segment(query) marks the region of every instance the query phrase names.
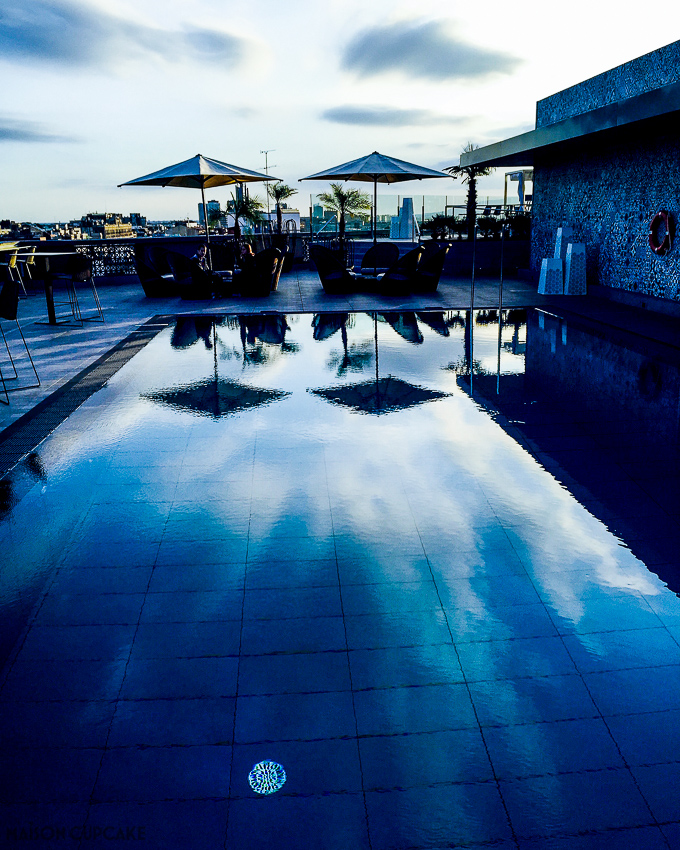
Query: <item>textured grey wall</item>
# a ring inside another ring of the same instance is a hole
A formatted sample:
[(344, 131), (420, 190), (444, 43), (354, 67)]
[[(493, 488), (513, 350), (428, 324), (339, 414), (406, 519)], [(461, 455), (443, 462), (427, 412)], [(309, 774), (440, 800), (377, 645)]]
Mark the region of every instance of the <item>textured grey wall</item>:
[(543, 258), (553, 256), (557, 227), (569, 224), (574, 230), (574, 241), (586, 243), (588, 282), (680, 301), (680, 253), (678, 244), (664, 257), (655, 255), (648, 246), (649, 225), (653, 216), (661, 209), (669, 210), (676, 221), (680, 205), (680, 136), (664, 135), (651, 140), (622, 142), (575, 159), (552, 158), (549, 165), (535, 165), (532, 235), (531, 268), (538, 272)]
[(680, 40), (679, 40), (562, 91), (537, 102), (536, 115), (536, 127), (539, 128), (576, 115), (676, 82), (680, 81)]
[[(535, 161), (531, 263), (534, 272), (539, 272), (542, 258), (553, 256), (557, 227), (569, 224), (575, 231), (574, 241), (586, 243), (588, 282), (680, 301), (680, 236), (670, 253), (662, 257), (653, 253), (648, 244), (649, 224), (659, 209), (667, 209), (678, 226), (680, 214), (680, 131), (662, 133), (647, 124), (647, 128), (635, 138), (621, 138), (614, 143), (607, 137), (593, 140), (591, 150), (585, 153), (564, 155), (552, 154), (543, 162)], [(667, 46), (543, 100), (537, 104), (537, 127), (677, 81), (680, 77), (680, 40)]]

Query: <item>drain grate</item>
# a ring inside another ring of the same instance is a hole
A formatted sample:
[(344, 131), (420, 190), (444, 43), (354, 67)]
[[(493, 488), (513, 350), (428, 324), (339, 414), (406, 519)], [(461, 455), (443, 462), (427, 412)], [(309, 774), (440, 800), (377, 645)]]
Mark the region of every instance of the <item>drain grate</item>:
[(97, 360), (6, 428), (0, 436), (0, 478), (4, 476), (28, 454), (32, 451), (94, 393), (103, 387), (107, 381), (155, 336), (171, 322), (171, 316), (155, 316), (130, 334)]

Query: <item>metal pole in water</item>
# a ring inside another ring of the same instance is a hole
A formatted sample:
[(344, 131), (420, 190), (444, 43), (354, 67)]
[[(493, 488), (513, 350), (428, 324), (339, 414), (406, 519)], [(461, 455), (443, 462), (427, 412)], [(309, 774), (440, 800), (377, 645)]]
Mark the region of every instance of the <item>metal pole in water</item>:
[(471, 278), (470, 301), (470, 330), (469, 334), (470, 344), (470, 359), (469, 368), (470, 390), (472, 396), (473, 374), (473, 339), (474, 317), (475, 280), (475, 264), (476, 244), (477, 228), (475, 215), (475, 222), (472, 231), (472, 265)]
[(506, 225), (501, 226), (500, 268), (499, 291), (498, 324), (498, 345), (497, 368), (497, 385), (496, 390), (498, 395), (500, 392), (500, 366), (502, 338), (502, 319), (503, 297), (503, 271), (504, 249), (504, 242), (506, 230)]

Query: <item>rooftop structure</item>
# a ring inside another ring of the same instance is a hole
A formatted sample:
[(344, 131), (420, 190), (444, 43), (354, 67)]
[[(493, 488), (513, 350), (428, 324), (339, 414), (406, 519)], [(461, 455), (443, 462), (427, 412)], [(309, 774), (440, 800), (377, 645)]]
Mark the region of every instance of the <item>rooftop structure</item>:
[[(465, 154), (461, 158), (462, 165), (534, 166), (532, 268), (537, 271), (543, 258), (552, 256), (558, 226), (572, 227), (575, 241), (586, 244), (588, 282), (627, 292), (680, 301), (680, 255), (677, 248), (656, 254), (649, 246), (651, 223), (661, 210), (667, 211), (673, 229), (680, 206), (680, 142), (677, 131), (680, 121), (680, 40), (537, 102), (536, 129)], [(654, 237), (664, 239), (663, 231)]]

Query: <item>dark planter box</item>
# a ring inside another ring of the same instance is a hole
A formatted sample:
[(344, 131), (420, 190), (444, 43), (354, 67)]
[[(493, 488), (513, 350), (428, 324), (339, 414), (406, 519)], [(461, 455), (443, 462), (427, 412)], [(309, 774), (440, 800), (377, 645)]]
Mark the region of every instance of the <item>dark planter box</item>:
[[(476, 274), (495, 276), (500, 274), (501, 251), (501, 239), (477, 239), (475, 246), (475, 264)], [(473, 245), (471, 241), (465, 240), (453, 240), (444, 267), (444, 273), (448, 276), (470, 276), (472, 271), (472, 261)], [(503, 247), (503, 268), (504, 274), (516, 274), (521, 269), (529, 269), (530, 255), (530, 240), (523, 240), (505, 239)]]

